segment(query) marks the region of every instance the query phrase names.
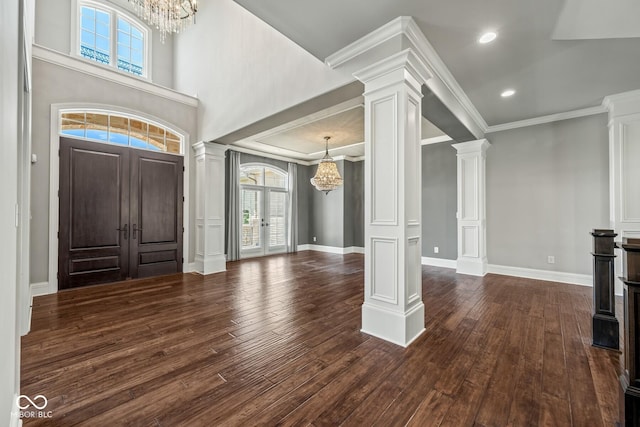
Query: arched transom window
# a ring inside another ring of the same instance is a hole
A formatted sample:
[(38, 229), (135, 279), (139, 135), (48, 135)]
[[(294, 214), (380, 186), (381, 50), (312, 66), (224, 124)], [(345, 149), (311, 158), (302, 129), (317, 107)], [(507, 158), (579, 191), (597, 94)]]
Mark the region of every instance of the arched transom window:
[(167, 127), (140, 117), (132, 115), (100, 110), (72, 111), (67, 110), (60, 113), (60, 126), (59, 133), (62, 135), (76, 137), (114, 144), (130, 146), (136, 148), (179, 154), (182, 154), (183, 137), (173, 130)]

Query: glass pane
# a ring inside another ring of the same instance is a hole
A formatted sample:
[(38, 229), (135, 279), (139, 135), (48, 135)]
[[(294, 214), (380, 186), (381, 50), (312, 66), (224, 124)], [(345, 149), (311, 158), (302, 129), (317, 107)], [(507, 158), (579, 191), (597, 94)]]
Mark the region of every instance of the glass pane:
[(118, 20), (118, 29), (127, 33), (129, 33), (131, 29), (131, 25), (125, 20), (119, 17)]
[(133, 146), (145, 148), (147, 147), (148, 133), (148, 127), (147, 123), (134, 119), (130, 119), (130, 127), (131, 145)]
[(261, 167), (241, 167), (240, 176), (240, 184), (251, 185), (263, 185), (263, 173), (264, 169)]
[(84, 6), (83, 5), (81, 12), (82, 16), (85, 17), (85, 16), (91, 20), (94, 21), (95, 19), (95, 10), (96, 9)]
[(109, 125), (109, 119), (107, 114), (90, 113), (90, 112), (86, 114), (87, 129), (96, 130), (108, 131)]
[(181, 150), (181, 144), (180, 140), (169, 139), (167, 138), (166, 142), (167, 148), (166, 146), (166, 151), (170, 153), (180, 154)]
[(85, 135), (85, 113), (62, 113), (61, 116), (61, 133), (69, 135), (84, 137)]
[(97, 50), (101, 51), (108, 54), (109, 52), (109, 43), (108, 39), (97, 35), (96, 40), (96, 46)]
[(109, 19), (110, 17), (108, 12), (103, 11), (96, 9), (96, 19), (98, 23), (103, 23), (108, 25), (109, 23)]
[(241, 221), (242, 227), (241, 232), (242, 250), (256, 249), (261, 247), (261, 224), (262, 220), (261, 209), (261, 202), (262, 192), (257, 190), (247, 190), (243, 189), (241, 192)]
[(95, 34), (86, 30), (83, 30), (81, 34), (81, 44), (88, 47), (93, 48), (95, 44)]
[(141, 39), (133, 38), (132, 38), (131, 42), (132, 41), (131, 45), (133, 49), (141, 51), (143, 50), (143, 43)]
[(141, 31), (139, 31), (136, 27), (132, 26), (131, 31), (132, 36), (136, 38), (141, 40), (143, 39), (143, 35)]
[(115, 116), (110, 116), (110, 132), (109, 141), (113, 142), (118, 144), (129, 145), (128, 139), (129, 129), (129, 119), (125, 117)]
[(104, 37), (109, 38), (110, 30), (108, 24), (102, 23), (98, 23), (96, 29), (96, 33)]
[(141, 67), (143, 64), (143, 56), (141, 51), (136, 50), (132, 50), (131, 53), (131, 61), (132, 63)]
[(118, 38), (117, 42), (127, 47), (129, 47), (131, 43), (131, 39), (129, 34), (128, 33), (124, 33), (120, 31), (118, 33)]
[(95, 32), (95, 18), (84, 11), (88, 9), (87, 8), (83, 8), (81, 20), (81, 28), (88, 31)]
[(287, 186), (287, 181), (286, 176), (278, 171), (269, 168), (265, 168), (265, 186), (271, 187), (286, 188)]
[(268, 217), (269, 231), (269, 245), (270, 247), (286, 245), (286, 208), (287, 194), (283, 192), (277, 192), (273, 191), (269, 193), (269, 213)]
[(164, 141), (165, 135), (165, 130), (157, 126), (149, 124), (148, 126), (149, 130), (149, 147), (153, 146), (161, 150), (161, 151), (165, 151), (165, 145)]

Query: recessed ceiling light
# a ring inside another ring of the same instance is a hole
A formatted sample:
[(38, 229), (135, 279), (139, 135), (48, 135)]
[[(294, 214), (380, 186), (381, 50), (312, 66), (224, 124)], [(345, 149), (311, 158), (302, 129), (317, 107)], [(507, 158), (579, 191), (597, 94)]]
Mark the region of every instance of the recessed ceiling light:
[(504, 90), (501, 94), (501, 97), (507, 98), (505, 97), (510, 97), (516, 93), (516, 91), (512, 89), (506, 89), (508, 90)]
[(496, 39), (497, 35), (497, 33), (493, 32), (487, 32), (483, 34), (482, 34), (478, 40), (479, 43), (484, 44), (489, 43)]

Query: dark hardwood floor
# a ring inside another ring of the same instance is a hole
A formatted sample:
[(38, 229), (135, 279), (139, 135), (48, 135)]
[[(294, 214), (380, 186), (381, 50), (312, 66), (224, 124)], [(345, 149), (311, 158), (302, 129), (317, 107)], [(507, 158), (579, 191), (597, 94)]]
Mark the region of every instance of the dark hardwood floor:
[(591, 288), (494, 275), (481, 278), (458, 275), (447, 269), (423, 267), (423, 291), (427, 331), (407, 350), (359, 332), (363, 287), (363, 256), (305, 252), (230, 263), (227, 272), (204, 277), (194, 274), (168, 276), (67, 291), (34, 299), (32, 330), (22, 341), (22, 394), (47, 396), (52, 418), (25, 420), (25, 425), (88, 426), (340, 425), (493, 426), (611, 426), (617, 420), (619, 353), (591, 347)]

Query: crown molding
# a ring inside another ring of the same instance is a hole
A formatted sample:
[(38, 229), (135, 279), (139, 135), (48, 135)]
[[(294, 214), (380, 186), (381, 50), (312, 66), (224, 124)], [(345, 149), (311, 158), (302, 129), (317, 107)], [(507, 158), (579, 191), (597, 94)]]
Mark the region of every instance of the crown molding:
[(325, 64), (332, 68), (338, 67), (367, 51), (373, 49), (396, 36), (403, 34), (409, 22), (413, 19), (408, 16), (400, 16), (348, 45), (329, 56), (325, 60)]
[(444, 62), (413, 19), (410, 17), (404, 30), (405, 35), (413, 45), (417, 47), (417, 54), (423, 56), (423, 59), (436, 78), (442, 82), (448, 91), (458, 103), (471, 123), (464, 123), (463, 118), (458, 117), (466, 126), (475, 126), (476, 129), (469, 129), (476, 137), (481, 138), (488, 127), (487, 123), (476, 108), (453, 76)]
[(157, 96), (187, 105), (193, 107), (198, 107), (198, 99), (174, 90), (150, 82), (144, 79), (138, 78), (132, 75), (130, 76), (98, 64), (70, 56), (36, 44), (34, 44), (32, 52), (33, 58), (88, 75), (104, 80), (112, 82)]
[[(427, 81), (427, 85), (474, 135), (479, 138), (483, 137), (488, 125), (453, 76), (411, 16), (401, 16), (391, 21), (327, 57), (325, 63), (332, 68), (336, 68), (354, 59), (365, 52), (372, 50), (394, 37), (403, 36), (409, 41), (410, 49), (418, 59), (417, 63), (424, 64), (432, 77)], [(362, 71), (357, 75), (360, 80)]]
[(570, 111), (548, 115), (529, 119), (522, 120), (496, 125), (489, 126), (486, 132), (491, 133), (531, 126), (559, 121), (576, 118), (599, 114), (606, 113), (608, 109), (603, 105)]

